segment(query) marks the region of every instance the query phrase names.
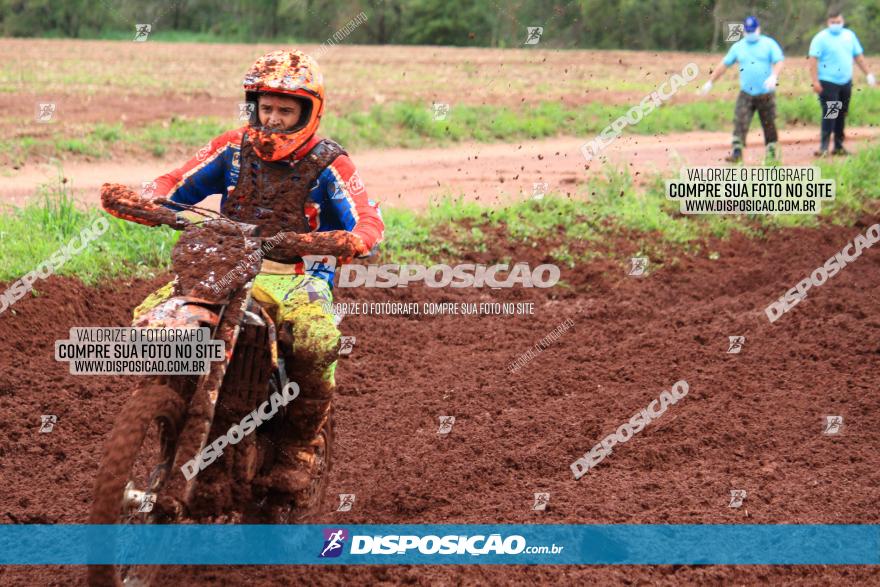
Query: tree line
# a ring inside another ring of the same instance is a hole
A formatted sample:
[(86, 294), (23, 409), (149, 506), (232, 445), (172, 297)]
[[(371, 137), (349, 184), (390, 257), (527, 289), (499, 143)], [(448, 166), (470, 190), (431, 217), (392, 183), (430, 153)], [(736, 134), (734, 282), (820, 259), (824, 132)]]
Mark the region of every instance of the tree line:
[[(503, 47), (580, 48), (646, 50), (719, 51), (728, 46), (728, 26), (753, 13), (761, 20), (763, 32), (775, 38), (788, 52), (805, 52), (811, 38), (824, 25), (829, 0), (533, 0), (75, 0), (0, 0), (0, 35), (19, 37), (121, 38), (134, 33), (136, 24), (150, 24), (154, 37), (176, 33), (172, 38), (237, 42), (296, 41), (322, 43), (362, 12), (368, 17), (345, 38), (345, 43)], [(850, 0), (833, 4), (842, 8), (848, 25), (856, 31), (867, 50), (880, 46), (880, 0)], [(528, 27), (543, 27), (538, 42), (527, 46)]]

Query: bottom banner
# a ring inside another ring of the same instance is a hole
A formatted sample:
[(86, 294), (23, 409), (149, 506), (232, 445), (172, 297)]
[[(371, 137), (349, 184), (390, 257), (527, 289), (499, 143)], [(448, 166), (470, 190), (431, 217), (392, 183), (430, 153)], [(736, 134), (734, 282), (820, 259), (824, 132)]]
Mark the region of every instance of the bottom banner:
[(646, 564), (683, 565), (706, 564), (751, 565), (784, 564), (880, 565), (880, 525), (142, 525), (120, 526), (78, 525), (0, 525), (0, 564), (75, 564), (212, 564), (216, 565), (261, 564), (604, 564), (623, 565)]

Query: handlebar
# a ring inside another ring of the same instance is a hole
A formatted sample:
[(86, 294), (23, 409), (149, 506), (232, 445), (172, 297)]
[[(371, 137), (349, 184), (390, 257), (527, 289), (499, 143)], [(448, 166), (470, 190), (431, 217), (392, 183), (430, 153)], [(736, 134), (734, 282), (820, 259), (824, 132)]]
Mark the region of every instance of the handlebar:
[[(175, 202), (162, 197), (152, 199), (140, 197), (132, 190), (124, 185), (104, 183), (101, 189), (102, 206), (107, 212), (116, 217), (149, 226), (165, 225), (178, 230), (185, 230), (188, 226), (202, 224), (209, 221), (223, 220), (235, 226), (245, 238), (259, 238), (260, 226), (237, 221), (220, 212), (197, 206)], [(272, 237), (274, 245), (282, 255), (292, 257), (300, 257), (304, 255), (330, 255), (342, 258), (349, 258), (370, 253), (362, 239), (354, 233), (344, 230), (300, 234), (292, 232), (281, 232)], [(202, 221), (191, 221), (162, 205), (166, 204), (193, 212), (203, 217)]]
[[(197, 206), (175, 202), (163, 197), (150, 199), (141, 197), (128, 187), (120, 184), (114, 184), (104, 183), (101, 189), (101, 196), (102, 206), (107, 212), (116, 217), (149, 226), (167, 226), (177, 230), (184, 230), (187, 226), (200, 224), (208, 220), (214, 220), (221, 219), (238, 227), (243, 236), (253, 236), (257, 229), (256, 225), (248, 224), (236, 221), (220, 212)], [(166, 204), (193, 212), (206, 219), (201, 221), (192, 221), (165, 207)]]

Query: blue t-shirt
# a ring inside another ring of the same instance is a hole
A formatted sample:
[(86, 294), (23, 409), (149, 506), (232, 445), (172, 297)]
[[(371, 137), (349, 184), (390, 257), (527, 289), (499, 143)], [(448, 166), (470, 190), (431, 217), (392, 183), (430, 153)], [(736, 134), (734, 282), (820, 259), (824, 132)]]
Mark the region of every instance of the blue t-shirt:
[(754, 43), (743, 39), (733, 44), (722, 62), (729, 67), (738, 61), (740, 72), (740, 86), (743, 91), (752, 96), (762, 95), (768, 93), (763, 84), (772, 73), (772, 65), (784, 59), (782, 49), (776, 41), (769, 37), (762, 35)]
[(818, 76), (819, 80), (843, 85), (848, 83), (852, 80), (853, 68), (853, 58), (862, 54), (863, 49), (855, 33), (845, 28), (837, 35), (833, 34), (826, 28), (815, 35), (811, 42), (808, 55), (818, 59)]

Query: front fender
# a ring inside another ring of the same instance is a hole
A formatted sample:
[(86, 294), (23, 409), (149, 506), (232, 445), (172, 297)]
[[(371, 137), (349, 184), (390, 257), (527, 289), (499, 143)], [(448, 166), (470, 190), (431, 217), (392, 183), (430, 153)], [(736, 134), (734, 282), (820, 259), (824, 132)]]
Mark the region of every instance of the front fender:
[(158, 305), (140, 316), (131, 325), (135, 327), (154, 328), (196, 328), (202, 326), (215, 327), (219, 322), (219, 315), (210, 309), (203, 306), (190, 299), (179, 297), (174, 297)]

